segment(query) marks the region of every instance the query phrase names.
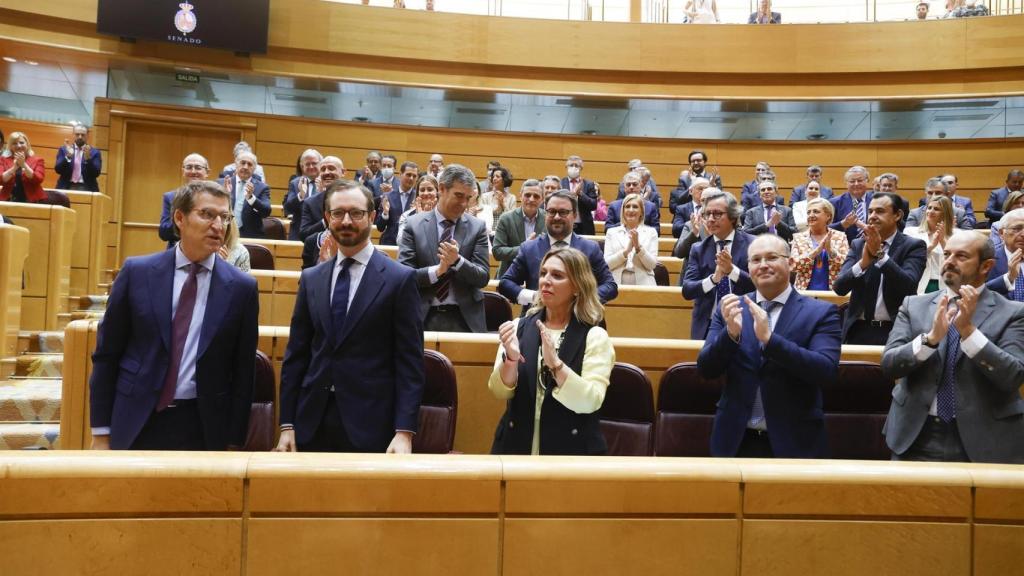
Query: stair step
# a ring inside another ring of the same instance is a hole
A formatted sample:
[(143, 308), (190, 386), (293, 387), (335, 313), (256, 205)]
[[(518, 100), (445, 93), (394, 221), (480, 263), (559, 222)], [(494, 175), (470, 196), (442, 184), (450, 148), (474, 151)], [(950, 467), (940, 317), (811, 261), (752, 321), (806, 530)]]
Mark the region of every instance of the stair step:
[(70, 321), (81, 320), (102, 320), (104, 313), (102, 310), (97, 311), (87, 310), (81, 310), (70, 313)]
[(30, 379), (13, 379), (0, 382), (0, 422), (16, 423), (21, 422), (59, 422), (62, 388), (62, 381), (57, 379)]
[(15, 359), (15, 370), (13, 375), (16, 377), (29, 378), (55, 378), (60, 379), (62, 375), (63, 354), (38, 353), (34, 354), (27, 354), (20, 356)]
[(19, 355), (25, 353), (63, 353), (64, 349), (63, 347), (64, 335), (63, 331), (21, 331), (18, 336), (18, 341), (17, 352)]
[(79, 311), (98, 311), (102, 312), (106, 307), (107, 299), (107, 295), (85, 295), (79, 297), (78, 301)]
[(49, 423), (15, 423), (11, 424), (0, 424), (0, 449), (12, 450), (19, 449), (41, 448), (51, 450), (59, 448), (59, 424)]

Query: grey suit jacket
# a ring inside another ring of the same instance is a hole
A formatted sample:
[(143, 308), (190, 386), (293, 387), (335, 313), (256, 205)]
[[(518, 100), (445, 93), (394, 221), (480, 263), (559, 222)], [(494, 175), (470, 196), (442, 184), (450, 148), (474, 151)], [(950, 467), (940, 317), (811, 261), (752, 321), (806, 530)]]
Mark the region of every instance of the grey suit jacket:
[[(745, 211), (743, 221), (743, 231), (755, 236), (766, 233), (770, 230), (764, 218), (764, 204), (758, 204)], [(778, 211), (781, 215), (781, 219), (776, 228), (777, 235), (788, 242), (792, 241), (793, 236), (796, 231), (796, 226), (793, 214), (792, 209), (777, 202), (774, 209)]]
[[(971, 461), (984, 462), (1024, 463), (1024, 403), (1018, 388), (1024, 380), (1024, 305), (1006, 299), (986, 288), (982, 293), (973, 316), (973, 323), (990, 341), (973, 359), (961, 353), (956, 365), (957, 407), (956, 421), (964, 448)], [(912, 340), (931, 329), (936, 307), (944, 292), (938, 293), (907, 297), (901, 305), (882, 358), (882, 370), (887, 376), (897, 380), (890, 409), (883, 431), (889, 448), (896, 454), (904, 453), (919, 435), (939, 386), (946, 358), (944, 341), (923, 363), (913, 355)]]
[[(489, 280), (488, 238), (484, 221), (464, 213), (457, 221), (453, 235), (463, 261), (458, 270), (452, 269), (451, 291), (469, 328), (474, 332), (487, 332), (482, 291)], [(420, 293), (422, 319), (426, 318), (436, 292), (435, 285), (431, 283), (428, 272), (429, 267), (439, 264), (438, 253), (439, 240), (437, 228), (436, 210), (413, 215), (408, 218), (399, 243), (399, 262), (416, 269), (416, 278)]]
[[(958, 229), (969, 230), (974, 229), (970, 221), (966, 219), (966, 214), (964, 209), (959, 206), (954, 206), (954, 211), (955, 225)], [(920, 206), (910, 211), (908, 216), (906, 225), (919, 227), (925, 218), (924, 211), (926, 207)]]
[[(492, 250), (493, 257), (501, 262), (496, 277), (500, 278), (512, 263), (518, 253), (520, 245), (527, 240), (524, 229), (525, 218), (521, 206), (511, 211), (501, 215), (495, 228)], [(545, 233), (545, 213), (541, 208), (536, 215), (535, 233), (539, 235)]]

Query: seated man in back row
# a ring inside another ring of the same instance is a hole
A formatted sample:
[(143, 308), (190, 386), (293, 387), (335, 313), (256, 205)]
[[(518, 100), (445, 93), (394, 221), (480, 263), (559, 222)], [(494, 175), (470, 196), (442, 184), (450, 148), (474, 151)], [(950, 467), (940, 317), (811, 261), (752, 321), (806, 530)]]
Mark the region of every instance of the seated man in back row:
[(567, 190), (558, 190), (546, 199), (544, 208), (546, 233), (523, 243), (512, 264), (500, 279), (498, 291), (512, 303), (522, 305), (524, 314), (534, 300), (539, 281), (540, 263), (544, 256), (551, 248), (567, 245), (584, 253), (590, 262), (598, 288), (598, 295), (603, 304), (617, 297), (618, 288), (604, 258), (603, 252), (596, 242), (579, 236), (572, 232), (572, 227), (578, 207), (575, 195)]
[[(644, 198), (644, 223), (658, 231), (660, 227), (660, 211), (657, 204), (649, 199), (649, 191), (644, 188), (641, 176), (637, 171), (627, 173), (623, 176), (622, 183), (626, 195), (637, 193)], [(605, 229), (621, 225), (621, 206), (625, 197), (625, 196), (612, 202), (608, 205), (605, 223)]]

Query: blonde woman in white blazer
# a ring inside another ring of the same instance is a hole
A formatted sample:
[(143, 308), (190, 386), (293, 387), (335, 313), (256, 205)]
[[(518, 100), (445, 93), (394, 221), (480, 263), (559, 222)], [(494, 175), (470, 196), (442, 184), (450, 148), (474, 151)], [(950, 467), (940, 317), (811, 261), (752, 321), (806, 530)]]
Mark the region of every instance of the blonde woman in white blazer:
[(617, 284), (622, 285), (637, 285), (652, 286), (656, 285), (654, 270), (657, 263), (658, 239), (658, 232), (653, 228), (644, 224), (644, 201), (638, 193), (625, 196), (621, 208), (621, 225), (607, 229), (605, 235), (604, 254), (610, 270)]

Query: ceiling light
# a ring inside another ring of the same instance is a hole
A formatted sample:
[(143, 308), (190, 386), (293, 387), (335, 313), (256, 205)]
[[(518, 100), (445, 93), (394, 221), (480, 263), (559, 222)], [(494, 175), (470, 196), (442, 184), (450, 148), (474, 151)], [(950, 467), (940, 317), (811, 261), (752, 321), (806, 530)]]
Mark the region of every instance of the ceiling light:
[(35, 61), (31, 60), (25, 60), (24, 62), (29, 65), (32, 66), (38, 66), (39, 63)]
[(17, 59), (7, 56), (5, 56), (1, 58), (3, 59), (3, 60), (9, 63), (17, 63)]

